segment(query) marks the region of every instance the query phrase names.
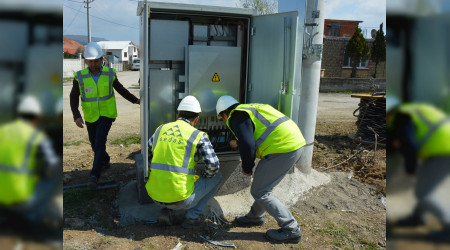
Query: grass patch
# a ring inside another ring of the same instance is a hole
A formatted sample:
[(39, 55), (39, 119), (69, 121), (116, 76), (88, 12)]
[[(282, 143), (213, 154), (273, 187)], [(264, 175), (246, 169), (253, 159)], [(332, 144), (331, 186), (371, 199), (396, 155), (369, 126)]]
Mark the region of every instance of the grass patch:
[(366, 249), (370, 249), (370, 250), (374, 249), (378, 249), (378, 247), (377, 243), (374, 242), (364, 238), (360, 238), (359, 241), (362, 245), (363, 244), (367, 246), (363, 248)]
[(82, 140), (77, 140), (79, 141), (73, 141), (65, 142), (64, 141), (63, 146), (78, 146), (82, 143), (87, 143), (86, 141)]
[(64, 209), (71, 213), (75, 213), (81, 215), (85, 217), (89, 217), (95, 214), (96, 210), (93, 204), (92, 200), (96, 197), (96, 193), (84, 188), (82, 189), (69, 189), (64, 192), (64, 197), (63, 201)]
[(115, 145), (119, 145), (121, 144), (125, 146), (128, 146), (132, 144), (140, 144), (140, 135), (137, 134), (135, 135), (128, 136), (124, 138), (114, 139), (111, 143)]

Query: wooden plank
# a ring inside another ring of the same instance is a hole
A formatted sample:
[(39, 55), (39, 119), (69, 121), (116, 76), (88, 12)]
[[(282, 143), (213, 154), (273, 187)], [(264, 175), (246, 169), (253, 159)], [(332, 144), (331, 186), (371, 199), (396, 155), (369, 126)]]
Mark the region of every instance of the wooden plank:
[(387, 97), (384, 95), (377, 95), (373, 96), (370, 94), (352, 94), (351, 97), (354, 98), (358, 98), (373, 99), (371, 98), (378, 99), (384, 99)]

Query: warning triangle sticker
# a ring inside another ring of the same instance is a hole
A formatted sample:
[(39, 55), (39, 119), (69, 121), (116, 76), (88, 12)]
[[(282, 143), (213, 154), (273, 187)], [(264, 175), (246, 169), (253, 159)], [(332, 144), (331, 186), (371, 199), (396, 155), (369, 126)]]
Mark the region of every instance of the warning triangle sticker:
[(220, 82), (220, 78), (217, 72), (215, 72), (212, 78), (212, 82)]

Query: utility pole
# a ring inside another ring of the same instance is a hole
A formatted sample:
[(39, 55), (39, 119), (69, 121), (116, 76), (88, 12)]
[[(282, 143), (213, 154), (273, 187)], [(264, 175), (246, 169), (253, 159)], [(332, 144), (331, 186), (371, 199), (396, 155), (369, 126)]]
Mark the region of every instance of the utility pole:
[(86, 3), (86, 7), (85, 7), (87, 10), (87, 29), (88, 43), (91, 42), (91, 35), (90, 18), (90, 8), (89, 4), (95, 0), (86, 0), (85, 3)]

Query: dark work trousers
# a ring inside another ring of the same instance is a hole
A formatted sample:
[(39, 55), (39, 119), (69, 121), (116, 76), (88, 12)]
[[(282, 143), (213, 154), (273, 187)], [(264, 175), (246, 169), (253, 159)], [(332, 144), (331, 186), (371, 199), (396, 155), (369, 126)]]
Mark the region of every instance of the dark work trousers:
[(107, 137), (109, 132), (112, 125), (113, 119), (101, 116), (95, 123), (90, 123), (86, 122), (89, 138), (92, 149), (94, 152), (94, 158), (93, 167), (90, 176), (95, 176), (99, 179), (103, 166), (110, 162), (110, 157), (106, 151), (106, 147)]

